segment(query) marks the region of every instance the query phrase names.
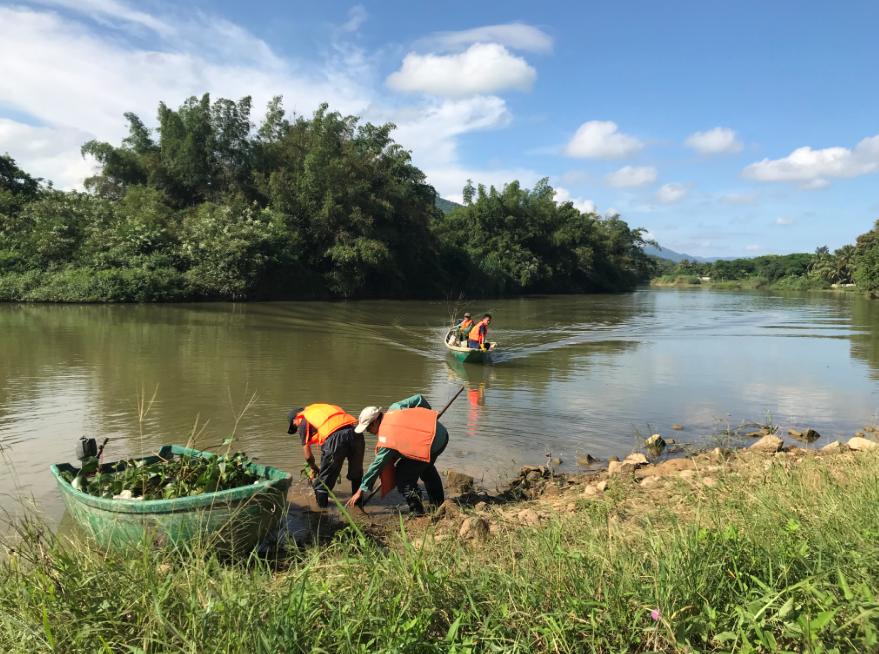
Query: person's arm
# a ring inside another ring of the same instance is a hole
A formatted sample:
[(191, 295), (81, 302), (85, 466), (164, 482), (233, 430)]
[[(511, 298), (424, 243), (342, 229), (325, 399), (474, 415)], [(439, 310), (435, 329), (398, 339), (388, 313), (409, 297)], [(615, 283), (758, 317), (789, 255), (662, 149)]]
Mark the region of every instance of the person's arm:
[(359, 489), (364, 492), (371, 491), (374, 484), (386, 464), (393, 463), (399, 455), (396, 451), (388, 448), (379, 448), (374, 460), (364, 475)]
[(310, 425), (303, 417), (299, 422), (297, 431), (300, 433), (304, 458), (310, 469), (309, 476), (310, 479), (314, 479), (319, 471), (319, 467), (316, 464), (314, 455), (311, 446), (307, 441), (308, 441)]

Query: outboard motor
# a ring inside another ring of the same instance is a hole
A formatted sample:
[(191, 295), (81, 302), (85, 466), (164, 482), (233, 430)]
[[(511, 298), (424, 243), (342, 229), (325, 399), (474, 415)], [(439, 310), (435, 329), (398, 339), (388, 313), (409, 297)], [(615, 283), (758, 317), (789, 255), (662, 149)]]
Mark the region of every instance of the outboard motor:
[(84, 436), (79, 439), (76, 448), (76, 457), (79, 461), (83, 461), (88, 458), (98, 456), (98, 449), (96, 440), (93, 438), (88, 438)]

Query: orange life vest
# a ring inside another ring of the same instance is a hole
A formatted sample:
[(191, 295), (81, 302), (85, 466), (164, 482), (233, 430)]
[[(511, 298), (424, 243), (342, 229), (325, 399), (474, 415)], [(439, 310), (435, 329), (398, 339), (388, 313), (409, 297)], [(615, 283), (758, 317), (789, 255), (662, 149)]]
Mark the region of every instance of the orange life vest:
[(484, 342), (485, 335), (485, 331), (481, 331), (480, 328), (484, 326), (487, 331), (487, 324), (485, 318), (478, 323), (474, 325), (470, 331), (468, 336), (468, 340), (478, 341), (480, 344)]
[(376, 450), (383, 447), (395, 450), (406, 458), (429, 462), (431, 457), (430, 451), (436, 432), (438, 413), (433, 410), (420, 407), (385, 412), (378, 430)]
[[(438, 412), (421, 407), (414, 407), (385, 413), (378, 429), (376, 451), (383, 447), (395, 450), (407, 458), (429, 462), (431, 457), (430, 452), (436, 432)], [(387, 464), (380, 472), (381, 497), (384, 498), (396, 485), (395, 464)]]
[(344, 427), (357, 424), (358, 420), (344, 411), (340, 406), (319, 403), (306, 406), (300, 413), (296, 415), (295, 420), (303, 418), (308, 424), (308, 432), (304, 442), (309, 445), (322, 445), (332, 433)]
[(465, 330), (469, 330), (474, 324), (472, 319), (463, 319), (458, 328), (459, 332), (464, 332)]

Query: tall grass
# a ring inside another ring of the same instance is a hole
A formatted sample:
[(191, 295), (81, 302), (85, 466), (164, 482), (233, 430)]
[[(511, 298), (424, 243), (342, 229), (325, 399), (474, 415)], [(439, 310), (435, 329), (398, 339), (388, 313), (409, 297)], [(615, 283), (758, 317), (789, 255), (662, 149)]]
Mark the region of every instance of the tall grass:
[(867, 652), (879, 649), (879, 455), (809, 458), (794, 466), (778, 459), (765, 471), (761, 461), (723, 476), (716, 488), (693, 487), (682, 480), (662, 491), (615, 482), (600, 500), (578, 500), (576, 512), (561, 514), (532, 529), (505, 525), (497, 513), (498, 532), (480, 547), (459, 542), (453, 531), (428, 531), (425, 544), (416, 545), (402, 522), (399, 535), (382, 544), (367, 537), (356, 525), (340, 533), (328, 547), (302, 549), (280, 563), (255, 557), (231, 565), (204, 553), (177, 554), (146, 549), (129, 556), (105, 555), (58, 541), (33, 522), (19, 523), (24, 539), (2, 565), (0, 581), (0, 650), (8, 652), (305, 652), (567, 652), (726, 651)]

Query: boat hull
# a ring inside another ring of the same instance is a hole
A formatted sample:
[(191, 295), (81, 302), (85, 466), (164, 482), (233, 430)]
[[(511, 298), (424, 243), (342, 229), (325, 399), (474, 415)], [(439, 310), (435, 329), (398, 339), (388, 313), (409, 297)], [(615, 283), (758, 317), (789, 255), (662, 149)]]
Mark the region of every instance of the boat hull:
[(496, 347), (496, 343), (492, 343), (489, 349), (482, 349), (470, 348), (463, 346), (452, 345), (448, 342), (452, 332), (448, 332), (444, 339), (444, 345), (451, 356), (461, 363), (475, 363), (480, 364), (490, 362), (493, 353)]
[[(277, 526), (286, 506), (286, 497), (291, 481), (290, 475), (275, 468), (254, 464), (252, 471), (264, 479), (251, 485), (197, 496), (165, 500), (127, 500), (96, 497), (75, 489), (61, 475), (61, 471), (77, 469), (65, 463), (52, 465), (50, 469), (57, 482), (68, 512), (77, 524), (103, 548), (118, 550), (149, 543), (159, 546), (181, 547), (198, 543), (207, 545), (227, 554), (241, 554), (253, 549)], [(165, 445), (158, 453), (159, 457), (184, 456), (215, 457), (215, 454), (174, 445)], [(117, 464), (108, 462), (101, 469), (110, 470)], [(145, 457), (148, 462), (154, 462), (158, 457)]]

